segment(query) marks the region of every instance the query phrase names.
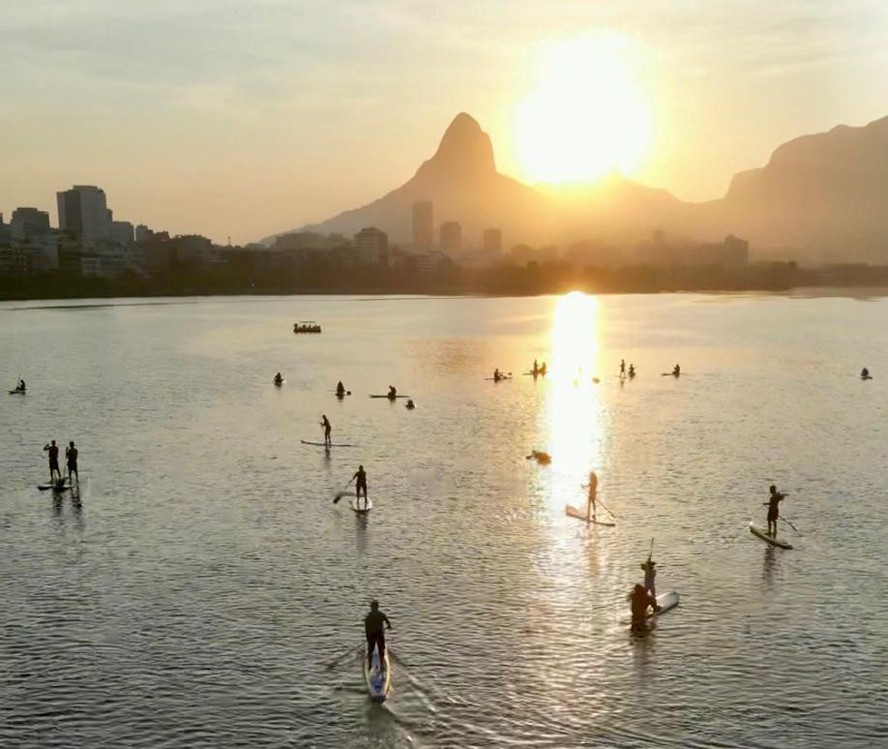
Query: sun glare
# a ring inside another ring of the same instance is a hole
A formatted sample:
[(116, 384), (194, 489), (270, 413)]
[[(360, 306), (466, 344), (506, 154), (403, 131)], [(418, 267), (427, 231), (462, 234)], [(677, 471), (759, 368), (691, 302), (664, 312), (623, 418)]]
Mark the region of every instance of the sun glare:
[(522, 171), (533, 181), (555, 184), (587, 183), (615, 171), (628, 175), (639, 169), (646, 154), (651, 134), (650, 114), (635, 74), (632, 45), (629, 39), (617, 34), (601, 34), (558, 44), (545, 50), (536, 86), (517, 106), (515, 121), (515, 139)]

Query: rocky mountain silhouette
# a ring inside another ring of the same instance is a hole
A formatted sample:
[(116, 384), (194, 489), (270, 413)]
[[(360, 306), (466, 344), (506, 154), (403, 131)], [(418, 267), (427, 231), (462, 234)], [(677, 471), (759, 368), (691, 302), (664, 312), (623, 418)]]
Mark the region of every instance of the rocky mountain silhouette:
[(443, 221), (460, 221), (466, 247), (478, 246), (483, 229), (496, 226), (503, 231), (504, 248), (520, 242), (531, 244), (555, 243), (562, 246), (589, 239), (633, 242), (657, 230), (691, 239), (714, 241), (731, 232), (750, 240), (755, 255), (772, 248), (782, 248), (784, 253), (803, 261), (855, 261), (888, 262), (888, 214), (882, 207), (888, 197), (888, 116), (863, 127), (838, 126), (828, 132), (800, 137), (776, 148), (766, 166), (736, 174), (725, 197), (704, 203), (684, 203), (665, 191), (649, 188), (616, 175), (588, 187), (561, 190), (530, 187), (497, 171), (491, 139), (471, 116), (460, 112), (447, 128), (434, 155), (421, 165), (411, 180), (376, 201), (301, 230), (350, 235), (369, 225), (385, 230), (393, 242), (409, 248), (412, 237), (412, 205), (421, 200), (433, 201), (436, 230)]

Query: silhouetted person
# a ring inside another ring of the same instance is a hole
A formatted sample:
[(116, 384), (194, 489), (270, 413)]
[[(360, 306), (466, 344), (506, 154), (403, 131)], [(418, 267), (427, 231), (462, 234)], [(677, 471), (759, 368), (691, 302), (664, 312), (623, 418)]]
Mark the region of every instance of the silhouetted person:
[(48, 451), (49, 465), (51, 476), (51, 483), (58, 479), (58, 481), (62, 481), (62, 476), (60, 471), (58, 459), (59, 457), (59, 449), (54, 439), (51, 443), (44, 446), (44, 451)]
[(862, 379), (869, 379), (870, 377), (869, 371), (867, 367), (863, 367), (863, 368), (860, 375)]
[(406, 407), (408, 410), (412, 410), (416, 407), (414, 402), (412, 399), (408, 399), (406, 403)]
[(679, 377), (680, 375), (680, 365), (677, 363), (674, 367), (672, 373), (674, 377)]
[(385, 643), (384, 628), (391, 629), (391, 625), (386, 615), (380, 611), (378, 601), (374, 600), (371, 603), (371, 610), (365, 617), (364, 623), (367, 642), (368, 662), (368, 669), (372, 669), (372, 656), (375, 647), (379, 653), (380, 668), (384, 667), (385, 649)]
[(537, 359), (534, 359), (532, 372), (534, 376), (538, 375), (540, 371)]
[(598, 481), (597, 476), (594, 471), (590, 471), (589, 478), (589, 483), (583, 487), (588, 489), (587, 502), (587, 520), (596, 520), (596, 513), (597, 485)]
[(640, 565), (645, 574), (644, 581), (644, 587), (653, 600), (652, 606), (655, 612), (661, 608), (656, 602), (656, 590), (655, 586), (656, 566), (650, 555), (647, 560)]
[(274, 384), (277, 385), (281, 385), (283, 382), (282, 374), (279, 372), (275, 375), (274, 380)]
[(631, 609), (632, 623), (632, 627), (637, 627), (643, 623), (647, 616), (648, 607), (652, 607), (656, 605), (656, 601), (645, 589), (641, 584), (635, 584), (629, 595)]
[(331, 435), (332, 427), (330, 422), (327, 416), (323, 413), (321, 425), (324, 429), (324, 444), (328, 447), (332, 446), (332, 442)]
[(628, 375), (630, 379), (634, 378), (636, 373), (635, 371), (634, 364), (630, 364), (629, 367), (628, 371)]
[(620, 375), (621, 377), (625, 377), (626, 373), (626, 369), (625, 360), (621, 358), (620, 367)]
[(69, 481), (72, 481), (72, 475), (75, 480), (79, 486), (79, 477), (77, 461), (78, 459), (78, 451), (75, 445), (74, 441), (70, 441), (69, 445), (66, 449), (66, 461)]
[(26, 391), (26, 385), (24, 380), (20, 379), (16, 389), (20, 392), (25, 393)]
[(354, 474), (353, 479), (356, 479), (356, 507), (360, 507), (359, 502), (362, 490), (365, 502), (364, 503), (365, 509), (368, 503), (367, 498), (367, 482), (366, 473), (362, 465), (359, 465), (358, 471)]
[(389, 391), (387, 395), (388, 399), (394, 400), (397, 396), (397, 391), (395, 387), (395, 386), (390, 385), (389, 387)]
[(768, 507), (767, 521), (768, 527), (768, 535), (776, 538), (777, 532), (777, 521), (779, 517), (779, 504), (785, 497), (783, 493), (778, 492), (775, 485), (771, 485), (769, 489), (770, 493), (768, 503), (762, 503)]
[(340, 380), (337, 384), (336, 388), (336, 392), (337, 396), (341, 396), (345, 395), (345, 389), (343, 384)]
[(502, 374), (498, 368), (497, 367), (494, 371), (493, 375), (493, 379), (496, 383), (502, 379)]

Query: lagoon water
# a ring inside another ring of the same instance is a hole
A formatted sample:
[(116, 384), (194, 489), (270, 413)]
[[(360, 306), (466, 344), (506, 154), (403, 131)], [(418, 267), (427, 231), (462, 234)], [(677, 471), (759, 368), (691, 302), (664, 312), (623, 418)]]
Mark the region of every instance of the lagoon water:
[[(884, 569), (888, 442), (888, 299), (668, 295), (583, 297), (525, 299), (325, 298), (122, 300), (109, 303), (5, 303), (0, 306), (0, 373), (10, 389), (20, 375), (28, 382), (28, 396), (6, 396), (0, 407), (0, 744), (4, 747), (872, 747), (888, 738), (888, 586)], [(333, 660), (362, 643), (362, 616), (374, 596), (395, 626), (388, 639), (398, 657), (391, 699), (383, 706), (369, 704), (356, 659)], [(625, 597), (653, 540), (659, 591), (680, 590), (682, 603), (642, 635), (629, 633)], [(81, 502), (35, 489), (49, 475), (43, 446), (51, 437), (80, 448)], [(782, 510), (802, 533), (780, 526), (794, 550), (772, 549), (747, 533), (749, 519), (764, 523), (766, 489), (772, 481), (789, 493)], [(616, 528), (590, 527), (564, 515), (565, 503), (582, 504), (582, 484), (593, 467), (599, 474), (599, 496), (618, 518)], [(363, 462), (375, 508), (366, 519), (331, 501)], [(326, 453), (299, 440), (321, 440), (320, 414), (330, 416), (334, 441), (356, 444)], [(417, 409), (367, 396), (391, 385), (416, 399)], [(324, 326), (322, 335), (293, 335), (292, 324), (310, 318)], [(521, 376), (535, 357), (550, 365), (548, 378)], [(640, 373), (631, 383), (616, 377), (621, 356)], [(551, 453), (549, 467), (524, 459), (533, 448)], [(511, 382), (487, 382), (495, 366), (516, 373)], [(340, 378), (353, 393), (340, 402), (331, 393)], [(288, 382), (277, 390), (270, 379), (280, 369)], [(856, 375), (865, 364), (875, 376), (866, 383)], [(680, 361), (681, 379), (663, 376)]]

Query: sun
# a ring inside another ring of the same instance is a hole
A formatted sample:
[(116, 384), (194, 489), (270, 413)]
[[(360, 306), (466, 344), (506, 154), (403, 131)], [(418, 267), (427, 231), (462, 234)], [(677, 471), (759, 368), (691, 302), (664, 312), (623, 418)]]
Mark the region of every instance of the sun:
[(588, 183), (615, 171), (628, 176), (639, 169), (647, 152), (651, 135), (650, 113), (635, 71), (633, 45), (627, 37), (611, 33), (562, 42), (544, 49), (536, 87), (518, 104), (515, 115), (515, 137), (519, 162), (524, 175), (534, 181), (555, 184)]

